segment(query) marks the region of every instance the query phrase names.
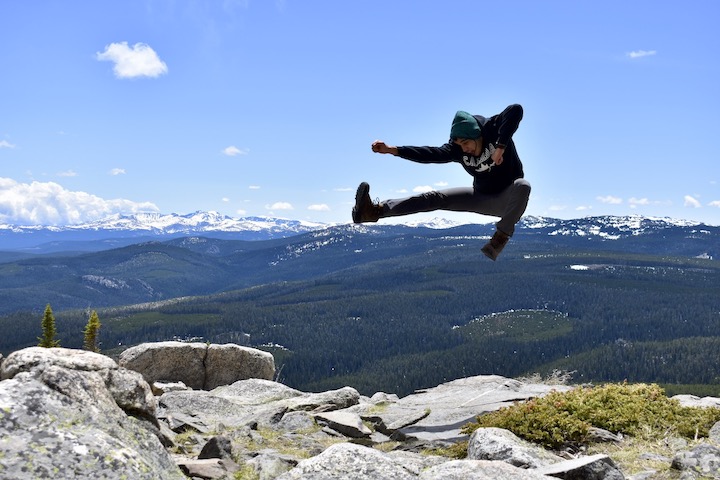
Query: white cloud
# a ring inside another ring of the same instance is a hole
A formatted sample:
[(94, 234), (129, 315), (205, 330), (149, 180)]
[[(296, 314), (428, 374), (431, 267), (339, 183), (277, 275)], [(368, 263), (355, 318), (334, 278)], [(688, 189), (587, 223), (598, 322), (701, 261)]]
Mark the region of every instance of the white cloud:
[(69, 171), (62, 172), (58, 172), (57, 175), (61, 177), (73, 177), (77, 176), (77, 173), (72, 170), (67, 170)]
[(609, 204), (620, 204), (622, 203), (622, 199), (618, 197), (614, 197), (610, 195), (606, 196), (599, 196), (595, 198), (602, 203)]
[(126, 173), (125, 169), (119, 168), (114, 168), (109, 171), (109, 174), (114, 176), (121, 175), (125, 174)]
[(646, 205), (650, 205), (651, 202), (646, 198), (639, 198), (631, 197), (628, 201), (628, 202), (631, 207), (635, 207), (639, 205), (646, 206)]
[(414, 187), (412, 191), (415, 193), (424, 193), (429, 192), (433, 190), (433, 187), (429, 186), (425, 185), (427, 186), (418, 186)]
[(151, 47), (143, 43), (137, 43), (130, 47), (127, 42), (120, 42), (107, 45), (104, 52), (95, 54), (98, 61), (111, 61), (115, 64), (113, 68), (116, 77), (121, 78), (152, 77), (154, 78), (168, 72), (167, 65), (162, 61)]
[(645, 51), (647, 50), (635, 50), (637, 51), (632, 51), (627, 53), (626, 56), (627, 56), (632, 59), (645, 57), (648, 56), (653, 56), (657, 54), (657, 51), (653, 50)]
[(98, 220), (113, 214), (120, 213), (124, 214), (146, 212), (159, 210), (157, 206), (149, 202), (140, 203), (122, 199), (107, 200), (85, 192), (70, 191), (55, 182), (33, 182), (29, 184), (20, 183), (12, 179), (0, 177), (0, 223), (5, 223), (19, 225), (56, 225), (75, 224)]
[(328, 205), (324, 204), (315, 204), (308, 206), (308, 210), (317, 211), (330, 211), (330, 209)]
[(5, 140), (1, 140), (0, 143), (0, 148), (5, 148), (12, 149), (16, 147), (14, 144), (12, 144)]
[(717, 201), (710, 201), (712, 202), (708, 203), (708, 206), (713, 207), (715, 207), (720, 208), (720, 200), (715, 200)]
[(346, 187), (337, 187), (339, 188), (334, 188), (333, 191), (338, 192), (343, 192), (354, 191), (355, 189), (356, 188)]
[(225, 203), (231, 202), (230, 201), (230, 199), (228, 197), (224, 197), (220, 200)]
[(292, 210), (294, 209), (292, 205), (290, 203), (286, 202), (277, 202), (273, 204), (265, 207), (267, 208), (265, 209), (272, 210)]
[(547, 208), (551, 211), (561, 211), (566, 209), (567, 207), (564, 205), (552, 205)]
[(222, 151), (224, 155), (229, 156), (246, 155), (250, 152), (247, 150), (243, 150), (231, 145), (227, 147)]
[(685, 195), (684, 198), (684, 206), (686, 207), (697, 208), (701, 208), (701, 203), (695, 198), (689, 195)]
[(439, 181), (434, 184), (435, 187), (446, 187), (448, 186), (448, 182), (443, 181)]
[(583, 211), (592, 210), (592, 206), (584, 206), (582, 205), (575, 208), (576, 211)]
[(257, 185), (250, 185), (248, 188), (252, 190), (257, 190), (261, 189), (261, 187)]
[(236, 214), (240, 216), (242, 216), (246, 215), (247, 212), (246, 211), (242, 209), (238, 209), (237, 211), (236, 209)]

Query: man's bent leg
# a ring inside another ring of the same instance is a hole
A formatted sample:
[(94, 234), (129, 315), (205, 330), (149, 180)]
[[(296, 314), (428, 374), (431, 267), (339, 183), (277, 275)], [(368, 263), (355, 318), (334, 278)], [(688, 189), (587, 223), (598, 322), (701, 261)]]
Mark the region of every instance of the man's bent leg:
[(526, 210), (531, 189), (530, 183), (526, 180), (521, 178), (516, 180), (513, 184), (500, 193), (497, 200), (503, 208), (500, 214), (500, 219), (496, 224), (496, 228), (511, 237), (514, 233), (515, 225), (520, 219)]

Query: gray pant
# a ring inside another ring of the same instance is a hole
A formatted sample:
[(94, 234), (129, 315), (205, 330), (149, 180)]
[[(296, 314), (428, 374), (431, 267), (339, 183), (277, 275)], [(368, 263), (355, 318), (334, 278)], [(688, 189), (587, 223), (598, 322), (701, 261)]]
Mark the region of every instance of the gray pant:
[(497, 229), (510, 236), (514, 233), (515, 225), (521, 218), (526, 209), (531, 189), (530, 183), (521, 177), (504, 190), (496, 194), (489, 194), (477, 193), (473, 187), (461, 187), (429, 192), (415, 196), (398, 199), (392, 199), (381, 202), (383, 206), (382, 217), (398, 216), (439, 210), (470, 212), (497, 217), (501, 218), (496, 224)]

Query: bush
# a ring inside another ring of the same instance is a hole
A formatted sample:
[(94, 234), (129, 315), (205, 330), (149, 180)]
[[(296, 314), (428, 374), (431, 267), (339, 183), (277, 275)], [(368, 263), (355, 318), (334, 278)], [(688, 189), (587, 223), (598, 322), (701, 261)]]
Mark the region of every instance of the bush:
[(546, 396), (519, 403), (478, 417), (477, 422), (465, 426), (463, 432), (468, 434), (481, 427), (495, 427), (507, 429), (524, 439), (551, 448), (558, 448), (571, 443), (587, 443), (587, 433), (592, 426), (616, 433), (645, 438), (661, 438), (670, 433), (690, 438), (707, 436), (709, 430), (720, 418), (720, 408), (698, 408), (682, 407), (677, 401), (669, 399), (661, 388), (654, 384), (608, 384), (600, 387), (581, 387), (565, 392), (552, 392)]

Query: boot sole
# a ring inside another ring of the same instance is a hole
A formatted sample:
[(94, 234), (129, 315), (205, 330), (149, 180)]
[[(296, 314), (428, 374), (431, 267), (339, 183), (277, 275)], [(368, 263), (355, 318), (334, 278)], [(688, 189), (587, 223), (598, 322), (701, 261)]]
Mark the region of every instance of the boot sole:
[(369, 184), (363, 181), (358, 187), (356, 194), (355, 201), (355, 205), (352, 211), (352, 217), (354, 223), (362, 223), (360, 217), (359, 219), (361, 208), (361, 199), (369, 194)]

